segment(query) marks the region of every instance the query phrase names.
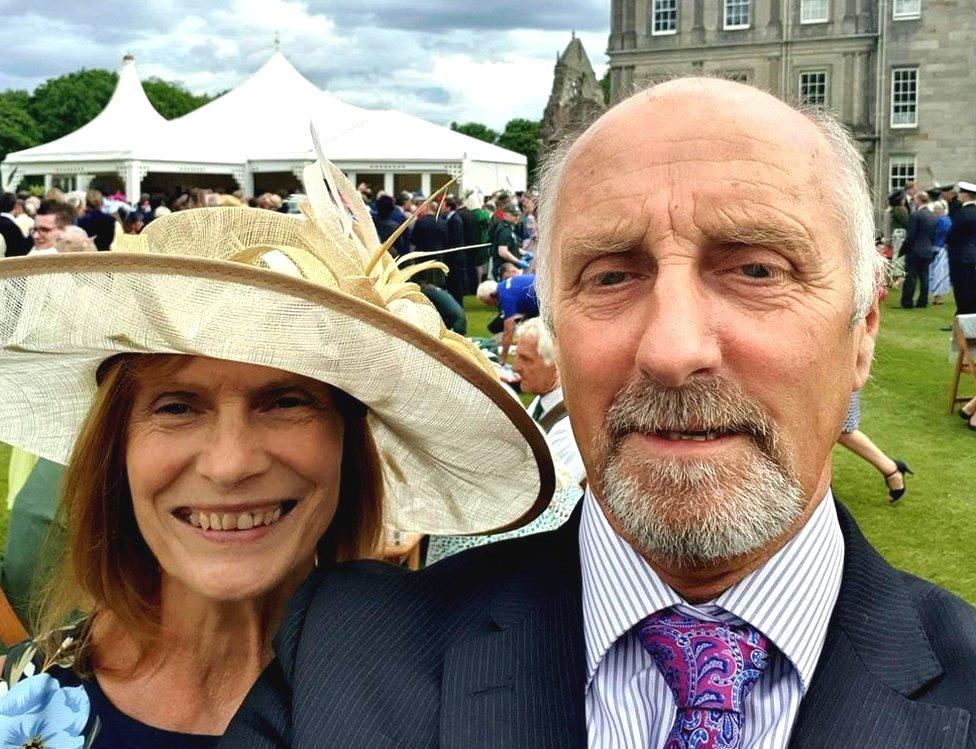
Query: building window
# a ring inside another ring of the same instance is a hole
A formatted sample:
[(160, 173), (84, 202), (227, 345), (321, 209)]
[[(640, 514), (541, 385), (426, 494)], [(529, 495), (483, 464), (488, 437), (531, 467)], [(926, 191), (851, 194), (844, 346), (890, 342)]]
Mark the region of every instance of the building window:
[(749, 16), (750, 4), (749, 0), (724, 0), (724, 30), (732, 30), (745, 29), (749, 28)]
[(815, 71), (801, 72), (799, 79), (799, 104), (804, 107), (821, 109), (827, 107), (827, 71)]
[(677, 31), (677, 0), (653, 0), (652, 35), (664, 35), (675, 34)]
[(823, 23), (829, 20), (828, 16), (829, 12), (828, 5), (828, 0), (800, 0), (800, 23), (804, 24)]
[(750, 83), (750, 75), (749, 71), (743, 70), (735, 70), (733, 71), (723, 71), (718, 73), (719, 77), (724, 79), (730, 81), (746, 84)]
[(889, 192), (903, 188), (907, 182), (916, 180), (916, 157), (913, 155), (891, 155), (889, 163)]
[(917, 127), (918, 79), (918, 68), (897, 68), (893, 69), (891, 92), (891, 127), (896, 128)]
[(916, 19), (920, 18), (921, 12), (921, 0), (893, 0), (893, 20), (903, 20)]

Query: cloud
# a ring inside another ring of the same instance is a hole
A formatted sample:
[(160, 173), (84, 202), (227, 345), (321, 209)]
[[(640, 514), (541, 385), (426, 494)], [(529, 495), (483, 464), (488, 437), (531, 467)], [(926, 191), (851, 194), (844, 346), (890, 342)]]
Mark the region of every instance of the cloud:
[(42, 15), (23, 3), (6, 12), (4, 64), (0, 72), (0, 88), (32, 88), (47, 78), (87, 67), (116, 69), (124, 52), (135, 54), (141, 75), (179, 81), (195, 92), (217, 93), (237, 85), (264, 63), (273, 51), (275, 38), (294, 65), (317, 85), (356, 105), (383, 108), (394, 107), (444, 125), (452, 121), (479, 121), (499, 130), (512, 117), (540, 118), (551, 88), (554, 57), (568, 43), (571, 29), (579, 33), (599, 75), (603, 72), (610, 11), (608, 0), (562, 0), (559, 4), (504, 0), (478, 4), (464, 0), (331, 0), (313, 3), (299, 0), (213, 0), (193, 6), (171, 0), (155, 0), (150, 14), (144, 5), (121, 0), (103, 0), (96, 13), (72, 0), (48, 0)]

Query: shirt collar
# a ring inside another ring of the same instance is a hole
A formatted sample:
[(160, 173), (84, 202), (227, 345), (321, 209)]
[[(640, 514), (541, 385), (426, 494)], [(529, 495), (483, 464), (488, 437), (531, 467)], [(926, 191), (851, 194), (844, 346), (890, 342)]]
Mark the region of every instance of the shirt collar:
[(588, 687), (599, 664), (616, 642), (646, 616), (676, 604), (687, 610), (714, 618), (720, 609), (752, 625), (770, 639), (795, 667), (806, 691), (810, 683), (825, 640), (828, 624), (840, 589), (844, 551), (843, 540), (830, 490), (798, 533), (768, 561), (705, 606), (691, 606), (662, 581), (650, 565), (613, 530), (594, 496), (588, 488), (584, 500), (579, 536), (582, 577), (582, 596)]
[(555, 389), (541, 396), (540, 399), (544, 412), (549, 410), (563, 399), (563, 392), (561, 387), (556, 387)]
[(16, 219), (11, 213), (7, 212), (0, 212), (0, 216), (5, 217), (11, 220), (12, 221), (16, 222)]

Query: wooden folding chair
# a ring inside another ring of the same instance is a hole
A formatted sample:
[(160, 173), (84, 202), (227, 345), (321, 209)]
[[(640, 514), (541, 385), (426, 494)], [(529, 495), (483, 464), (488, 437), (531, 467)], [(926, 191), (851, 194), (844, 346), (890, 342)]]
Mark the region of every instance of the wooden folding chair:
[(953, 324), (953, 335), (955, 344), (958, 350), (953, 372), (948, 407), (949, 414), (953, 412), (957, 403), (966, 402), (973, 396), (959, 396), (960, 379), (964, 372), (968, 372), (973, 378), (974, 387), (976, 387), (976, 314), (956, 315)]
[(2, 590), (0, 588), (0, 640), (5, 648), (9, 648), (18, 643), (23, 641), (28, 638), (28, 633), (21, 623), (19, 619)]

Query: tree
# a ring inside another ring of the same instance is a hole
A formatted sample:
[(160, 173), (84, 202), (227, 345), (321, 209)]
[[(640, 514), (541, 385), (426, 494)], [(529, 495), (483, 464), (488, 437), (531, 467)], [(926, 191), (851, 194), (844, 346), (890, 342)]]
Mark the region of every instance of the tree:
[(39, 135), (37, 126), (28, 110), (29, 96), (26, 91), (10, 91), (0, 92), (0, 161), (9, 153), (31, 147), (39, 143)]
[(507, 123), (504, 130), (496, 141), (499, 146), (526, 155), (529, 180), (531, 184), (535, 172), (538, 155), (538, 144), (541, 122), (520, 118), (514, 118)]
[(190, 92), (180, 83), (165, 81), (156, 77), (152, 77), (143, 82), (143, 87), (149, 100), (157, 111), (166, 119), (173, 119), (184, 115), (211, 101), (211, 97), (205, 94), (197, 95)]
[(49, 79), (37, 87), (30, 99), (29, 111), (38, 128), (41, 142), (47, 142), (72, 132), (93, 119), (107, 104), (119, 79), (116, 73), (99, 69), (83, 69), (76, 72)]
[(495, 143), (499, 137), (497, 132), (480, 123), (474, 122), (459, 124), (453, 121), (449, 127), (453, 130), (489, 143)]

